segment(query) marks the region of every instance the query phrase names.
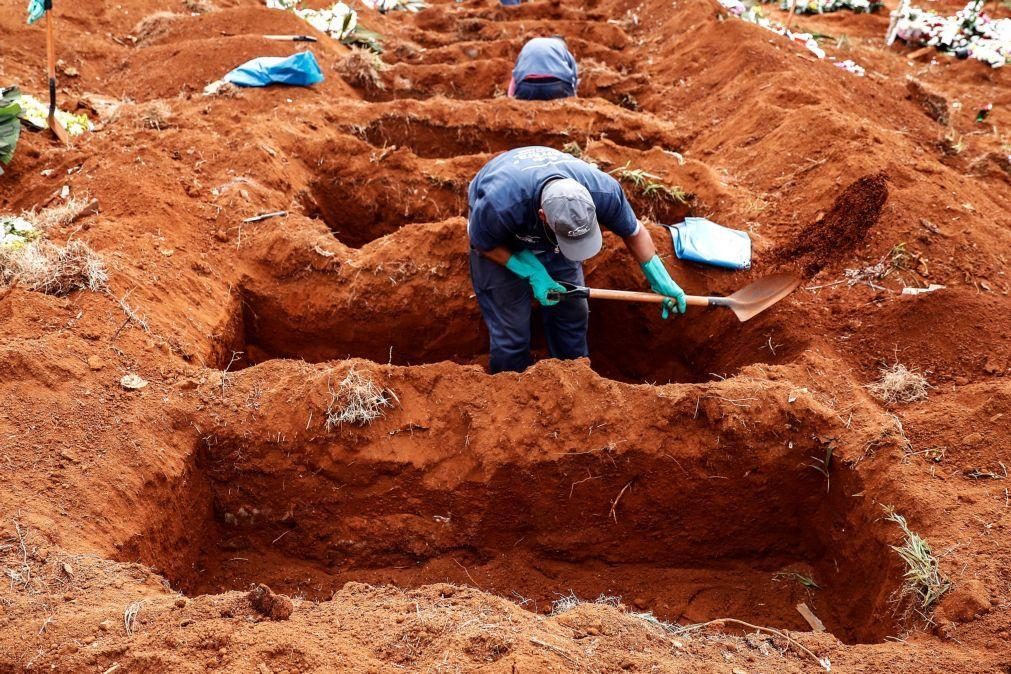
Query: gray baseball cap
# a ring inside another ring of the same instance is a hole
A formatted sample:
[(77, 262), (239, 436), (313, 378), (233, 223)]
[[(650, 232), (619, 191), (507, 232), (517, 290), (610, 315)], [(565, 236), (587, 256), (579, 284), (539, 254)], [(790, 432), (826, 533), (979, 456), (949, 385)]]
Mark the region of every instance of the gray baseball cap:
[(600, 227), (596, 217), (595, 206), (587, 189), (575, 180), (567, 178), (552, 180), (543, 188), (541, 196), (541, 207), (544, 211), (547, 224), (555, 234), (559, 250), (567, 258), (574, 261), (583, 261), (596, 255), (602, 247), (602, 237)]

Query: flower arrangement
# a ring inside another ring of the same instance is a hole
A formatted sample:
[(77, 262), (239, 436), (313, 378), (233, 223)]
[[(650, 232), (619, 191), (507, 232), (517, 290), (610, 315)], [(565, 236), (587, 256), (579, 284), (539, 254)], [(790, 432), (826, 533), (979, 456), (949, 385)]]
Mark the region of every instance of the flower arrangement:
[[(48, 124), (47, 120), (49, 109), (47, 104), (28, 94), (22, 94), (19, 102), (22, 109), (21, 118), (37, 128), (45, 128)], [(70, 136), (79, 136), (88, 131), (92, 131), (94, 126), (85, 114), (76, 115), (57, 109), (55, 113), (56, 120), (65, 128)]]
[(363, 4), (371, 9), (375, 9), (381, 13), (385, 13), (391, 11), (403, 10), (411, 12), (417, 12), (427, 7), (427, 3), (422, 0), (362, 0)]
[(793, 11), (798, 14), (812, 14), (829, 13), (847, 9), (857, 13), (875, 13), (885, 5), (877, 0), (796, 0), (796, 4), (791, 0), (780, 0), (780, 9), (789, 10), (793, 5)]
[(938, 51), (951, 53), (960, 58), (973, 58), (996, 68), (1006, 65), (1011, 59), (1011, 18), (995, 20), (983, 12), (984, 0), (972, 0), (953, 16), (940, 16), (934, 12), (910, 5), (904, 7), (896, 18), (895, 31), (897, 37), (912, 45), (934, 46)]
[(40, 236), (39, 232), (31, 222), (19, 216), (0, 215), (0, 248), (8, 248), (19, 247)]
[[(750, 6), (739, 0), (719, 0), (720, 4), (732, 14), (746, 21), (753, 23), (782, 36), (803, 46), (819, 59), (826, 59), (826, 54), (818, 44), (813, 34), (789, 31), (781, 24), (766, 17), (759, 6), (755, 5)], [(863, 76), (865, 72), (863, 68), (851, 60), (833, 63), (838, 67), (857, 76)]]
[[(382, 50), (381, 36), (359, 24), (357, 12), (345, 3), (338, 1), (328, 8), (318, 9), (301, 8), (301, 0), (266, 0), (266, 7), (273, 9), (291, 11), (318, 30), (347, 45), (364, 47), (379, 54)], [(395, 4), (403, 2), (410, 3), (416, 0), (392, 0)], [(377, 3), (385, 3), (391, 0), (377, 0)]]

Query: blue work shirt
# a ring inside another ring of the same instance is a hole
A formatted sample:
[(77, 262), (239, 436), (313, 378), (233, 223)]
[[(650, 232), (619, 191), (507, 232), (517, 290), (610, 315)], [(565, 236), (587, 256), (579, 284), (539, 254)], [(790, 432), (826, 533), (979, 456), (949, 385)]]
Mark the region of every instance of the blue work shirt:
[(572, 178), (587, 188), (594, 203), (599, 224), (623, 238), (634, 234), (639, 223), (617, 179), (570, 155), (548, 147), (533, 146), (511, 150), (492, 159), (478, 173), (469, 185), (468, 196), (470, 209), (468, 231), (472, 245), (479, 250), (486, 251), (501, 246), (513, 251), (520, 250), (546, 251), (555, 249), (556, 244), (549, 238), (547, 225), (539, 217), (541, 191), (549, 181), (560, 178)]
[(532, 76), (550, 76), (571, 84), (574, 93), (578, 87), (578, 68), (575, 60), (563, 41), (557, 38), (541, 37), (529, 40), (523, 47), (517, 59), (513, 72), (513, 80), (517, 85)]

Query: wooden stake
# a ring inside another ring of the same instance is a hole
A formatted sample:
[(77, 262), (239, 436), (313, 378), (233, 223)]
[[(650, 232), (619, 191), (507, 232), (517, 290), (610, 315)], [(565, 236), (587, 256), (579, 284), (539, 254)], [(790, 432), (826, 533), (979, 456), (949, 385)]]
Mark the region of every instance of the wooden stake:
[(794, 19), (796, 10), (797, 0), (791, 0), (789, 11), (789, 15), (785, 26), (785, 30), (789, 32)]
[(796, 609), (809, 624), (814, 632), (825, 632), (826, 630), (824, 625), (822, 622), (804, 602), (796, 604)]
[(910, 0), (900, 0), (898, 8), (892, 13), (888, 30), (886, 34), (886, 45), (891, 46), (894, 42), (896, 38), (899, 18), (906, 13)]

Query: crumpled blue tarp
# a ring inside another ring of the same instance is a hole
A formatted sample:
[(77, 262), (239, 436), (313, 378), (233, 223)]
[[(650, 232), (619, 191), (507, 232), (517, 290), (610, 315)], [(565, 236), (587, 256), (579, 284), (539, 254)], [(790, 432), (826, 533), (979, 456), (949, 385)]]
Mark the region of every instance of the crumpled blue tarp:
[(680, 259), (737, 270), (745, 270), (751, 268), (751, 242), (748, 233), (727, 228), (700, 217), (686, 217), (684, 222), (670, 227), (676, 255)]
[(297, 53), (289, 57), (259, 57), (246, 62), (225, 75), (224, 80), (239, 86), (258, 87), (276, 83), (300, 86), (308, 86), (323, 81), (324, 76), (312, 52), (307, 51)]
[(44, 14), (46, 10), (43, 0), (29, 0), (27, 7), (27, 23), (32, 24), (39, 20)]

